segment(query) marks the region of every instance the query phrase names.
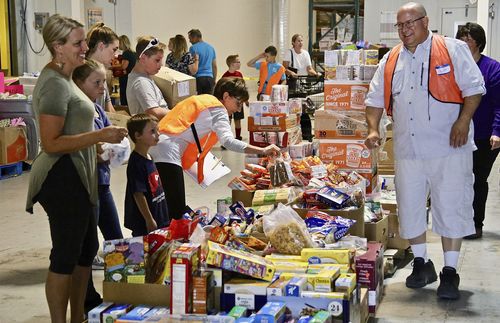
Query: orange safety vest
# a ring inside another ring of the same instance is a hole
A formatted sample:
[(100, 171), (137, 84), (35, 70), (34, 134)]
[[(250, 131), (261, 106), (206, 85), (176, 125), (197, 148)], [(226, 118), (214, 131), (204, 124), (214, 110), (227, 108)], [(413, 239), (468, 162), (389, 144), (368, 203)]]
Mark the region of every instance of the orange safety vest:
[[(172, 135), (176, 135), (181, 133), (190, 128), (192, 124), (196, 121), (200, 113), (208, 108), (221, 107), (222, 103), (215, 97), (207, 94), (192, 96), (180, 102), (164, 117), (159, 121), (158, 128), (161, 133)], [(198, 162), (198, 168), (197, 177), (199, 183), (202, 183), (204, 179), (203, 169), (204, 159), (212, 147), (219, 141), (216, 133), (213, 131), (199, 139), (202, 150), (200, 154), (196, 143), (189, 143), (182, 157), (182, 168), (185, 170), (190, 169), (195, 162)]]
[[(260, 71), (259, 84), (258, 93), (261, 94), (271, 95), (272, 86), (279, 83), (283, 74), (285, 73), (285, 69), (282, 65), (280, 68), (277, 72), (270, 76), (269, 81), (268, 79), (267, 81), (268, 71), (267, 65), (269, 64), (265, 61), (262, 61), (259, 69)], [(264, 93), (262, 92), (263, 90), (264, 84), (266, 84), (266, 80), (267, 82), (266, 89)]]
[[(431, 96), (438, 101), (445, 103), (463, 104), (464, 102), (461, 91), (456, 82), (454, 74), (454, 68), (448, 51), (446, 47), (444, 37), (440, 35), (433, 35), (431, 39), (431, 45), (429, 57), (428, 84), (428, 91)], [(392, 82), (400, 51), (403, 45), (398, 43), (390, 52), (384, 70), (384, 103), (387, 115), (392, 116)]]

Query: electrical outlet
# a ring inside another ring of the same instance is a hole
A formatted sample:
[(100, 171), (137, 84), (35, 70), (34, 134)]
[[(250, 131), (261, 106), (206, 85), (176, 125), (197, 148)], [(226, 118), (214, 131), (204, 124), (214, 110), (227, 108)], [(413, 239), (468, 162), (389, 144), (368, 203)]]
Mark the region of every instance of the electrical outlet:
[(41, 32), (44, 26), (47, 22), (49, 18), (49, 13), (47, 12), (35, 12), (34, 15), (34, 27), (37, 31)]

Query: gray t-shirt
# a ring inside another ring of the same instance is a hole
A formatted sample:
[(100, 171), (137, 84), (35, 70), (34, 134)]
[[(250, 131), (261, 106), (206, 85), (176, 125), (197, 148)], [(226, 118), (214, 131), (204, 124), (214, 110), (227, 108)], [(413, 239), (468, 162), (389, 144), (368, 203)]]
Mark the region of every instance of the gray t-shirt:
[[(41, 114), (65, 117), (63, 131), (63, 135), (74, 135), (94, 131), (94, 116), (95, 112), (94, 103), (69, 79), (49, 67), (45, 67), (39, 77), (33, 93), (33, 107), (38, 122)], [(95, 205), (97, 204), (97, 186), (96, 153), (95, 145), (91, 146), (69, 154), (84, 186), (89, 194), (90, 201)], [(63, 154), (52, 154), (46, 153), (43, 148), (35, 159), (31, 169), (26, 210), (32, 214), (33, 199), (39, 192), (49, 172), (53, 166)]]
[(147, 74), (139, 73), (132, 71), (128, 77), (127, 88), (126, 92), (129, 110), (132, 115), (143, 113), (148, 109), (156, 107), (162, 107), (166, 109), (168, 106), (159, 88)]
[(105, 89), (105, 92), (101, 97), (97, 98), (96, 103), (102, 107), (105, 111), (108, 102), (111, 102), (111, 99), (108, 88), (106, 81), (104, 85)]

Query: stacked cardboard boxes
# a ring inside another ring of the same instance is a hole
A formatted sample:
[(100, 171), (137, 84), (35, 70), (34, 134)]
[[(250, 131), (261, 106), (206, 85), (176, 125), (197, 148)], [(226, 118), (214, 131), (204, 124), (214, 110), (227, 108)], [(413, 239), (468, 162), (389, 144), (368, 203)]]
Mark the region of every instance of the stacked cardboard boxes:
[(369, 86), (369, 82), (353, 81), (337, 81), (331, 80), (325, 82), (325, 111), (318, 111), (315, 115), (315, 134), (319, 141), (319, 156), (324, 163), (332, 162), (341, 169), (348, 171), (355, 171), (366, 179), (366, 193), (371, 194), (377, 187), (377, 153), (369, 149), (363, 144), (367, 134), (367, 126), (365, 120), (365, 107), (364, 102)]

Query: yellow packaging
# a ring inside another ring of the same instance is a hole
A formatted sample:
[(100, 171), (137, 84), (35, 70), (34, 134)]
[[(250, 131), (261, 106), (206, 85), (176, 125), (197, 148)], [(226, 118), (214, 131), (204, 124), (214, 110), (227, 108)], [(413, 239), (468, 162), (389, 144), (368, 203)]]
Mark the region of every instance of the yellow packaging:
[(304, 291), (301, 293), (301, 297), (314, 298), (319, 298), (338, 299), (346, 299), (347, 297), (348, 296), (344, 293), (340, 292), (324, 292), (308, 291)]
[(305, 248), (301, 250), (301, 254), (303, 261), (306, 261), (311, 264), (348, 264), (354, 272), (353, 266), (354, 262), (355, 248), (347, 249), (323, 249), (309, 248)]
[(254, 195), (252, 202), (252, 206), (257, 206), (281, 203), (286, 204), (292, 201), (294, 196), (291, 188), (276, 188), (278, 189), (261, 190), (257, 190)]
[(288, 272), (284, 273), (281, 273), (279, 278), (287, 281), (293, 278), (294, 277), (303, 277), (307, 278), (307, 286), (306, 290), (312, 290), (314, 285), (313, 285), (316, 274), (295, 273), (294, 273), (295, 272)]
[(275, 254), (273, 252), (273, 254), (265, 256), (265, 258), (274, 262), (303, 262), (302, 257), (297, 255), (293, 255)]
[(356, 286), (356, 274), (354, 273), (348, 273), (344, 274), (340, 274), (340, 275), (335, 282), (335, 291), (339, 292), (343, 292), (349, 295), (352, 293)]
[(305, 273), (307, 273), (306, 272), (308, 268), (308, 263), (306, 262), (289, 262), (273, 261), (273, 263), (276, 269), (276, 273), (277, 271), (279, 273), (284, 272)]
[(349, 265), (347, 264), (309, 264), (308, 268), (309, 269), (305, 272), (309, 274), (314, 274), (318, 273), (323, 270), (333, 269), (338, 268), (340, 273), (348, 273), (352, 272)]
[(284, 290), (286, 285), (288, 284), (289, 280), (281, 277), (280, 278), (276, 280), (271, 284), (267, 287), (267, 296), (284, 296)]
[(314, 287), (314, 291), (319, 292), (334, 292), (335, 290), (335, 281), (340, 274), (340, 270), (341, 269), (338, 268), (334, 269), (325, 269), (319, 272), (314, 279), (313, 285)]

